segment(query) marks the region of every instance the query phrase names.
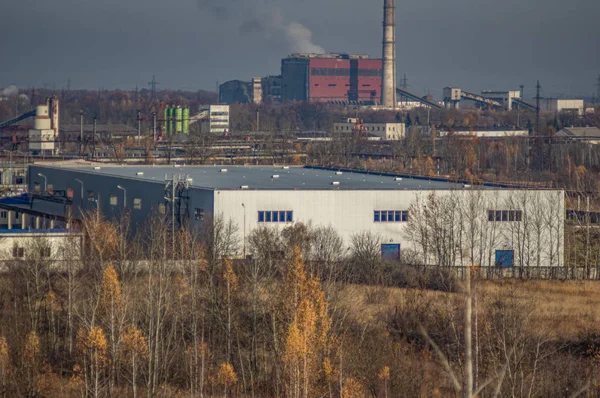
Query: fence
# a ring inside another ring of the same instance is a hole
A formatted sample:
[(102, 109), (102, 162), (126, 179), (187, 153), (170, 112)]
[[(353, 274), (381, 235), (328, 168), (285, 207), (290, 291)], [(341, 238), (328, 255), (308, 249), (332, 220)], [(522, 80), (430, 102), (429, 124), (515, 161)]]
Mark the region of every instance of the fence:
[(600, 270), (597, 268), (586, 269), (582, 267), (549, 267), (545, 266), (519, 267), (474, 267), (474, 268), (462, 266), (443, 267), (435, 266), (424, 266), (420, 265), (415, 267), (421, 268), (423, 271), (432, 272), (439, 271), (448, 272), (460, 279), (464, 279), (467, 270), (472, 269), (472, 277), (479, 279), (486, 279), (493, 280), (510, 278), (521, 279), (539, 279), (562, 280), (593, 280), (600, 279)]

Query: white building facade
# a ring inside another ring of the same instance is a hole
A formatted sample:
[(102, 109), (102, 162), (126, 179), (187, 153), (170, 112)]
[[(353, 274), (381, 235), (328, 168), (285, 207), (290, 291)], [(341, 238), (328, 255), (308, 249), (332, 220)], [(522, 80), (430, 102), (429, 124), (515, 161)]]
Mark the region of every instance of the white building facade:
[(198, 109), (202, 113), (206, 113), (206, 117), (200, 121), (202, 132), (219, 134), (228, 133), (230, 129), (230, 109), (229, 105), (203, 105)]
[[(243, 256), (242, 248), (248, 246), (250, 234), (262, 227), (281, 229), (300, 223), (333, 228), (349, 249), (356, 234), (368, 233), (375, 237), (385, 258), (405, 259), (431, 265), (495, 266), (516, 267), (540, 266), (563, 267), (565, 206), (563, 190), (524, 190), (487, 186), (476, 188), (443, 180), (304, 167), (246, 166), (192, 166), (188, 167), (118, 166), (34, 166), (30, 168), (30, 175), (44, 174), (55, 190), (63, 190), (72, 198), (73, 215), (98, 210), (109, 219), (120, 219), (127, 210), (134, 229), (140, 228), (153, 217), (165, 217), (165, 224), (180, 218), (192, 229), (202, 230), (215, 216), (233, 224), (239, 248), (238, 256)], [(171, 203), (165, 196), (172, 173), (178, 173), (185, 183), (178, 195), (178, 213), (171, 219)], [(40, 213), (50, 211), (52, 203), (35, 202), (32, 210)], [(29, 183), (32, 189), (40, 182), (34, 177)]]
[(584, 113), (584, 99), (544, 99), (542, 103), (544, 111), (559, 113), (562, 112), (571, 112), (575, 113), (581, 117)]
[(334, 123), (333, 130), (334, 134), (358, 132), (377, 137), (383, 140), (398, 140), (405, 137), (406, 129), (406, 125), (403, 123), (363, 123), (360, 119), (352, 118), (347, 118), (344, 122)]

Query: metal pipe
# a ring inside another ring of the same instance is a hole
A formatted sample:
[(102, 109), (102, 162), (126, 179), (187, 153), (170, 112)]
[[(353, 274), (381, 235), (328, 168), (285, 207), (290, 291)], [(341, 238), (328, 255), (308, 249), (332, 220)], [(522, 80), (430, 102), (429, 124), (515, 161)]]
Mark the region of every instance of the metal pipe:
[(242, 205), (244, 211), (243, 222), (244, 222), (243, 229), (244, 238), (243, 243), (243, 251), (244, 259), (246, 259), (246, 208), (244, 203), (240, 204)]
[(384, 0), (383, 38), (382, 55), (383, 62), (382, 77), (382, 84), (381, 101), (383, 106), (392, 108), (396, 108), (396, 89), (395, 85), (396, 77), (395, 39), (395, 0)]
[(47, 189), (47, 178), (44, 174), (40, 173), (38, 173), (38, 176), (43, 177), (45, 182), (44, 189), (45, 192)]
[(126, 189), (120, 185), (117, 185), (117, 188), (123, 190), (124, 194), (124, 203), (123, 207), (125, 208), (127, 207), (126, 194)]
[(83, 203), (84, 191), (84, 183), (79, 179), (73, 179), (76, 181), (80, 183), (81, 185), (81, 199)]

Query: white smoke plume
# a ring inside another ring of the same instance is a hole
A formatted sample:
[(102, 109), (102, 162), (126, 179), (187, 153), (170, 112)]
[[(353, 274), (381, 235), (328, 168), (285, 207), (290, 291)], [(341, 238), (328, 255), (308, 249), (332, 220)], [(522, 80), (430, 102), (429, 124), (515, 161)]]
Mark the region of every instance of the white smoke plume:
[(297, 22), (287, 20), (280, 8), (267, 0), (255, 0), (248, 4), (244, 4), (240, 1), (234, 0), (198, 0), (202, 10), (209, 10), (217, 19), (224, 19), (237, 25), (240, 34), (258, 34), (268, 40), (277, 40), (283, 38), (291, 52), (310, 53), (325, 53), (324, 49), (313, 42), (312, 33), (307, 27)]
[(10, 85), (12, 86), (9, 86), (2, 91), (2, 97), (7, 97), (14, 96), (18, 94), (18, 88), (14, 85)]
[(296, 22), (291, 22), (286, 27), (286, 33), (292, 52), (309, 53), (325, 53), (325, 50), (320, 46), (313, 43), (312, 38), (312, 32), (304, 26)]

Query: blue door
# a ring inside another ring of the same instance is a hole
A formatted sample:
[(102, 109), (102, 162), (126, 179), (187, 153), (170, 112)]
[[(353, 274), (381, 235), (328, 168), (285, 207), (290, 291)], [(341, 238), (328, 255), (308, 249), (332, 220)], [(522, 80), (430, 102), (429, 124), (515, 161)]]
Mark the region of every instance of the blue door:
[(398, 261), (400, 258), (400, 244), (382, 244), (381, 247), (381, 255), (383, 260), (394, 261)]
[(495, 265), (499, 267), (513, 267), (513, 262), (514, 254), (513, 250), (496, 250), (496, 258)]

